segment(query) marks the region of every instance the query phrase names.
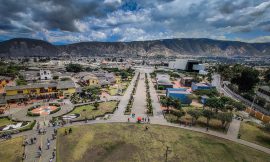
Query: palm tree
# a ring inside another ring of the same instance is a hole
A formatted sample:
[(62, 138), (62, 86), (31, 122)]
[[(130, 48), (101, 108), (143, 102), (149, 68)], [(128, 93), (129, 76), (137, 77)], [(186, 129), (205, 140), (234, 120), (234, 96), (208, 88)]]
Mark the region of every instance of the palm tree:
[[(217, 118), (221, 121), (221, 125), (225, 130), (227, 123), (228, 123), (232, 121), (233, 115), (232, 113), (228, 113), (224, 112), (225, 113), (219, 113), (217, 116)], [(226, 122), (226, 126), (225, 124)]]
[(190, 110), (187, 112), (192, 118), (192, 123), (194, 123), (194, 119), (195, 119), (195, 123), (198, 119), (202, 114), (203, 113), (199, 110)]
[(177, 121), (179, 121), (180, 118), (185, 115), (185, 112), (182, 110), (174, 110), (172, 111), (173, 115), (175, 115), (177, 117)]
[(95, 102), (93, 106), (96, 108), (93, 110), (98, 110), (99, 104), (98, 102)]
[(209, 127), (209, 123), (214, 114), (213, 113), (211, 110), (208, 110), (206, 109), (202, 111), (202, 115), (207, 119), (207, 127)]
[(173, 99), (172, 102), (172, 106), (176, 109), (181, 109), (181, 102), (177, 99)]

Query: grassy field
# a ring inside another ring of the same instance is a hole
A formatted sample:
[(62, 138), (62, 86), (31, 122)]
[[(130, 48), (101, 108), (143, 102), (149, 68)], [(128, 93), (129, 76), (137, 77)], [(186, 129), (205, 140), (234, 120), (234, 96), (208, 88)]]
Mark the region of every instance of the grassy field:
[(200, 133), (195, 132), (182, 129), (165, 126), (149, 125), (149, 129), (145, 130), (146, 125), (138, 124), (97, 124), (93, 125), (72, 126), (73, 133), (65, 136), (64, 133), (65, 128), (60, 128), (58, 132), (57, 149), (57, 162), (69, 162), (90, 161), (102, 161), (106, 162), (117, 161), (128, 161), (132, 162), (137, 161), (165, 161), (165, 155), (167, 145), (171, 151), (168, 152), (168, 161), (172, 162), (173, 161), (177, 162), (181, 161), (190, 162), (236, 162), (240, 161), (247, 162), (260, 162), (270, 160), (270, 155), (233, 142)]
[(251, 122), (241, 122), (240, 132), (241, 136), (241, 139), (255, 143), (259, 145), (261, 145), (270, 148), (270, 132), (265, 132), (258, 124)]
[(3, 162), (20, 162), (22, 161), (23, 147), (22, 148), (23, 138), (21, 137), (17, 137), (12, 139), (0, 142), (0, 161)]
[(106, 113), (112, 113), (116, 106), (117, 106), (117, 102), (115, 101), (110, 101), (108, 102), (103, 102), (99, 104), (98, 110), (94, 110), (94, 108), (93, 104), (82, 106), (80, 106), (76, 108), (71, 112), (68, 114), (80, 114), (80, 117), (75, 119), (77, 120), (81, 120), (86, 118), (89, 119), (95, 118), (97, 116), (104, 115)]
[(118, 95), (118, 89), (116, 88), (110, 88), (109, 90), (109, 94), (112, 96)]
[(10, 124), (14, 123), (13, 122), (7, 118), (0, 118), (0, 127)]

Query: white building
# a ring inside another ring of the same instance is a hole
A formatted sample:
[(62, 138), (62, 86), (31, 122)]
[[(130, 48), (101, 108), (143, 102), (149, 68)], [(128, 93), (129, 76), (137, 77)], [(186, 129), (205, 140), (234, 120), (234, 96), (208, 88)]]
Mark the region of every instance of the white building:
[(52, 75), (50, 70), (40, 70), (40, 80), (51, 80), (52, 79)]

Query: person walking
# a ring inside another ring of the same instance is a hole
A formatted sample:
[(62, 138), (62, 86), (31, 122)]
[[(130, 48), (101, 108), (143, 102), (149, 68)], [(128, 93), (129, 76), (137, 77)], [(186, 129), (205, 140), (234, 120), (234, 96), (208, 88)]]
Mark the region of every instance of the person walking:
[(55, 152), (53, 150), (52, 155), (52, 159), (56, 158), (55, 157)]
[(51, 149), (50, 148), (50, 142), (48, 142), (47, 145), (47, 150)]
[(69, 134), (73, 133), (72, 132), (72, 128), (69, 128)]

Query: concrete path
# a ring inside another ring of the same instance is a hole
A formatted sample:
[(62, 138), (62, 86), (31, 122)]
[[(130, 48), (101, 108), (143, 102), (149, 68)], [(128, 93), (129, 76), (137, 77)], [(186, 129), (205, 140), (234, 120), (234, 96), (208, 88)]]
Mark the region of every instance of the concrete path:
[(131, 113), (133, 113), (137, 116), (141, 116), (142, 117), (146, 116), (146, 94), (145, 79), (144, 79), (145, 77), (145, 73), (141, 72), (140, 75), (140, 77), (138, 83), (136, 92), (134, 96), (134, 101), (132, 106)]
[[(13, 114), (12, 113), (12, 118), (13, 120), (26, 121), (31, 121), (35, 120), (40, 121), (44, 120), (44, 117), (43, 116), (34, 117), (30, 116), (27, 116), (27, 112), (30, 107), (30, 106), (28, 107), (23, 109)], [(61, 109), (57, 112), (48, 116), (45, 117), (47, 121), (48, 120), (49, 120), (53, 118), (53, 117), (60, 116), (63, 114), (64, 114), (72, 110), (74, 106), (73, 105), (69, 100), (64, 100), (63, 105), (61, 105)], [(32, 104), (31, 106), (33, 106)]]
[(133, 78), (131, 82), (126, 90), (124, 94), (120, 100), (118, 107), (118, 109), (116, 110), (111, 118), (111, 120), (117, 121), (118, 120), (123, 121), (127, 121), (127, 119), (128, 117), (124, 115), (125, 110), (129, 100), (131, 94), (137, 77), (138, 76), (138, 72), (137, 71)]
[(152, 100), (153, 112), (153, 119), (151, 119), (158, 123), (161, 123), (166, 124), (167, 122), (164, 117), (161, 107), (158, 97), (158, 96), (155, 89), (150, 77), (150, 75), (151, 74), (147, 73), (147, 77), (149, 84), (150, 95)]
[(239, 120), (233, 119), (231, 123), (230, 124), (229, 128), (227, 132), (227, 135), (231, 137), (231, 138), (235, 138), (236, 140), (238, 137), (238, 135), (240, 127), (241, 121)]

